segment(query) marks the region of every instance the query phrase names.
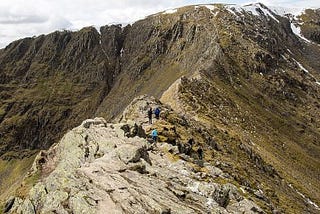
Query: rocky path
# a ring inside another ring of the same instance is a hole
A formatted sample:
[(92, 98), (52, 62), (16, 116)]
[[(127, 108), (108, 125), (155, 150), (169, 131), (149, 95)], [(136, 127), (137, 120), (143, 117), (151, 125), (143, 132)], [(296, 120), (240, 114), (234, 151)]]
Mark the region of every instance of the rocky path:
[[(145, 138), (138, 137), (145, 134), (141, 127), (132, 122), (126, 123), (108, 124), (101, 117), (84, 121), (81, 125), (68, 132), (58, 144), (52, 147), (49, 151), (40, 153), (34, 165), (34, 171), (28, 176), (32, 177), (40, 171), (44, 175), (24, 197), (11, 198), (9, 212), (14, 213), (129, 213), (249, 213), (263, 212), (258, 206), (244, 197), (237, 187), (229, 183), (218, 183), (219, 179), (227, 176), (221, 170), (206, 163), (201, 167), (180, 158), (178, 148), (166, 143), (159, 144), (157, 148), (152, 148)], [(150, 126), (144, 123), (145, 116), (134, 117), (144, 124), (145, 129)], [(130, 120), (128, 110), (120, 121)], [(134, 110), (129, 114), (134, 116)]]

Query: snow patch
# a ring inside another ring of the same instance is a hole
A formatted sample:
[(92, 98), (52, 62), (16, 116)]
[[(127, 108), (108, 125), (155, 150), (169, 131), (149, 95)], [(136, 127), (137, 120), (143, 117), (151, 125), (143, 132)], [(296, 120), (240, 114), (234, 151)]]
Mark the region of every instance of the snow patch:
[[(270, 7), (266, 8), (262, 5), (258, 3), (254, 3), (256, 4), (242, 5), (243, 6), (233, 4), (227, 5), (226, 4), (225, 9), (237, 17), (237, 13), (242, 13), (246, 12), (256, 16), (264, 15), (270, 17), (279, 23), (280, 21), (273, 14), (278, 15), (283, 17), (287, 17), (290, 16), (294, 18), (302, 14), (305, 9), (303, 8), (292, 8), (274, 7)], [(264, 14), (261, 14), (261, 10), (262, 12)]]
[(244, 9), (244, 8), (238, 5), (226, 5), (225, 7), (227, 10), (228, 11), (234, 15), (237, 16), (239, 16), (235, 13), (243, 13)]
[(125, 49), (121, 48), (120, 53), (120, 57), (122, 57), (124, 52), (124, 50)]
[(280, 21), (274, 17), (274, 15), (268, 10), (264, 8), (260, 7), (260, 8), (265, 15), (270, 17), (279, 23), (280, 23)]
[(235, 10), (234, 12), (231, 8), (227, 8), (227, 11), (234, 15), (234, 16), (238, 16), (237, 15), (235, 12)]
[(196, 4), (195, 9), (197, 9), (201, 7), (205, 7), (210, 10), (211, 14), (213, 14), (215, 16), (221, 11), (213, 5), (197, 5)]
[[(263, 15), (268, 16), (270, 17), (279, 23), (279, 20), (267, 9), (260, 6), (262, 5), (258, 4), (251, 4), (249, 5), (242, 6), (236, 5), (226, 5), (226, 7), (225, 7), (227, 10), (228, 11), (234, 15), (237, 16), (236, 12), (241, 13), (245, 12), (247, 13), (251, 13), (252, 15), (259, 16), (265, 14)], [(259, 13), (258, 10), (259, 8), (260, 12), (261, 10), (263, 14)]]
[(164, 11), (163, 14), (172, 14), (177, 12), (177, 9), (171, 9)]
[(268, 7), (272, 12), (280, 16), (286, 16), (290, 14), (294, 16), (297, 16), (301, 14), (304, 10), (303, 8), (290, 8), (278, 7), (274, 7), (270, 6), (272, 7)]
[(305, 72), (308, 73), (310, 72), (306, 69), (306, 68), (302, 66), (302, 64), (298, 62), (298, 61), (293, 58), (292, 58), (298, 65), (300, 68), (301, 69)]
[(213, 5), (202, 5), (205, 7), (209, 9), (210, 10), (214, 10), (215, 8), (215, 6)]
[(308, 43), (312, 43), (311, 41), (302, 36), (300, 27), (295, 25), (296, 24), (291, 23), (291, 28), (294, 34), (296, 35)]
[(302, 198), (306, 200), (306, 202), (313, 206), (318, 210), (320, 210), (320, 207), (314, 202), (307, 197), (295, 188), (291, 185), (293, 184), (288, 184), (288, 186), (297, 192)]
[(283, 55), (281, 53), (281, 57), (285, 60), (287, 60), (287, 58)]
[(258, 7), (254, 5), (246, 5), (248, 6), (243, 6), (243, 9), (247, 12), (252, 13), (252, 15), (259, 16), (260, 15), (257, 10)]

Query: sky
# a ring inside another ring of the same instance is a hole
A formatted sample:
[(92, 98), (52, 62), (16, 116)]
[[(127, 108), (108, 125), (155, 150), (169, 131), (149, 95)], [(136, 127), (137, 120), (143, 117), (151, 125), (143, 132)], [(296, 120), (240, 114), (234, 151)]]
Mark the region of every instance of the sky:
[(0, 48), (4, 47), (13, 41), (22, 38), (36, 36), (49, 33), (58, 30), (78, 30), (86, 26), (95, 26), (97, 27), (110, 24), (119, 24), (117, 23), (127, 24), (143, 18), (148, 15), (169, 9), (192, 4), (200, 4), (223, 3), (244, 5), (250, 3), (261, 2), (268, 6), (294, 7), (315, 8), (320, 8), (320, 0), (261, 0), (257, 1), (253, 0), (186, 0), (27, 0), (0, 0)]

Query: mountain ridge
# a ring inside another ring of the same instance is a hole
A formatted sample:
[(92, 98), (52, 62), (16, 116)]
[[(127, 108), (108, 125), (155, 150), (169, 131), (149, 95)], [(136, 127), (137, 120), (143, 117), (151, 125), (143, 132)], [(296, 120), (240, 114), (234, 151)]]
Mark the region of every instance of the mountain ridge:
[[(290, 18), (279, 16), (260, 4), (254, 7), (255, 12), (220, 5), (202, 6), (189, 6), (148, 17), (124, 28), (117, 26), (102, 27), (101, 34), (95, 29), (91, 27), (78, 32), (56, 32), (47, 36), (18, 41), (0, 51), (1, 101), (0, 122), (2, 159), (6, 161), (33, 155), (29, 150), (47, 148), (61, 137), (66, 131), (92, 115), (104, 117), (109, 121), (117, 117), (136, 96), (143, 94), (152, 95), (171, 105), (174, 110), (197, 121), (197, 125), (190, 128), (196, 136), (198, 125), (213, 139), (223, 145), (222, 153), (217, 152), (217, 158), (227, 159), (236, 171), (225, 168), (239, 184), (254, 187), (262, 180), (267, 183), (265, 189), (274, 189), (276, 180), (270, 182), (261, 174), (273, 172), (262, 163), (270, 164), (283, 179), (308, 198), (319, 205), (319, 191), (313, 187), (318, 185), (320, 124), (319, 111), (319, 84), (320, 52), (318, 40), (317, 10), (307, 12), (301, 19), (306, 21), (293, 23)], [(283, 186), (273, 193), (278, 197), (267, 195), (285, 211), (295, 209), (313, 212), (309, 205), (303, 206), (296, 193), (289, 192), (288, 187)], [(244, 158), (243, 151), (250, 157), (250, 161), (237, 165), (237, 157)], [(301, 27), (301, 35), (292, 29), (294, 24)], [(263, 171), (257, 173), (254, 169), (254, 160)], [(247, 175), (244, 169), (246, 165), (250, 169)], [(183, 123), (179, 118), (172, 124)], [(294, 199), (300, 202), (294, 206)], [(310, 32), (309, 36), (303, 32)]]

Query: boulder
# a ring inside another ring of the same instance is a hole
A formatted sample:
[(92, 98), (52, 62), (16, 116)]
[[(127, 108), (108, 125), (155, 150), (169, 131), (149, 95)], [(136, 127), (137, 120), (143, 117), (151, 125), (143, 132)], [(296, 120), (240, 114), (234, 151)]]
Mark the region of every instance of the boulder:
[(81, 126), (85, 128), (89, 128), (92, 125), (105, 127), (106, 125), (107, 124), (105, 119), (103, 118), (96, 118), (92, 119), (88, 119), (82, 122)]

